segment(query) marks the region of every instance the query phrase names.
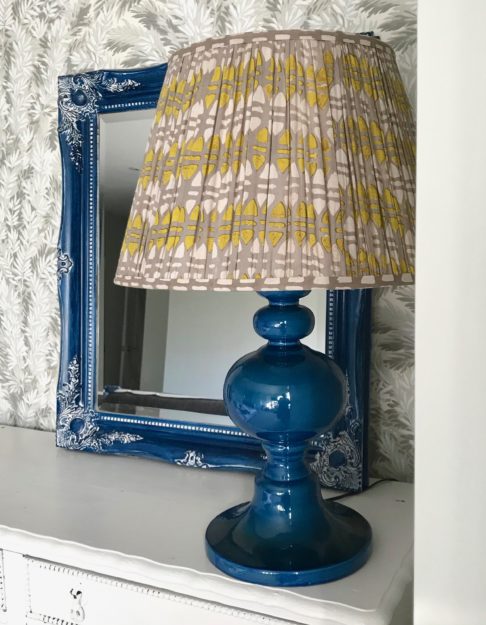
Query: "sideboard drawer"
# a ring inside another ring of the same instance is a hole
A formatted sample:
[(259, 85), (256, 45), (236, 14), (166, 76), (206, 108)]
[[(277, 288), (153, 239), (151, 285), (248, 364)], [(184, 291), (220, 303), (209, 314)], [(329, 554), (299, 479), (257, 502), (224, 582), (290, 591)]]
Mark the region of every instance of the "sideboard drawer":
[(133, 625), (139, 623), (146, 625), (179, 625), (183, 623), (196, 623), (200, 625), (240, 625), (251, 622), (269, 625), (289, 624), (291, 622), (279, 620), (253, 612), (248, 612), (215, 603), (208, 602), (153, 587), (127, 582), (117, 578), (96, 574), (91, 572), (25, 556), (27, 568), (27, 623), (40, 622), (67, 625)]

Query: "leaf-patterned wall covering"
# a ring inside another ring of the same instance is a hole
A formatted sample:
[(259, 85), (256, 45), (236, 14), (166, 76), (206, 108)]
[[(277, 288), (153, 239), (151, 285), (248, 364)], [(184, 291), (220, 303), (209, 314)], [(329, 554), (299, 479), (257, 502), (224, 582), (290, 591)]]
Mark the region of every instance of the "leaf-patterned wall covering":
[[(59, 316), (57, 298), (56, 251), (61, 205), (61, 175), (57, 136), (57, 75), (97, 69), (139, 67), (164, 62), (174, 50), (211, 36), (255, 30), (299, 28), (359, 32), (372, 30), (396, 49), (399, 65), (412, 101), (414, 101), (416, 72), (416, 0), (111, 0), (0, 0), (0, 423), (54, 430), (59, 336)], [(371, 474), (411, 480), (413, 463), (413, 291), (411, 287), (384, 290), (375, 294), (370, 443)]]

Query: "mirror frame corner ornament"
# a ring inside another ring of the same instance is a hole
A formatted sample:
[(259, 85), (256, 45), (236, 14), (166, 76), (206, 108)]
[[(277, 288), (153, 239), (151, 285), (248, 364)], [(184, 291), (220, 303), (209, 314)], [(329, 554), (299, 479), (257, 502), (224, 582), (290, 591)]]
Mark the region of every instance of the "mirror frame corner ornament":
[[(98, 200), (98, 150), (99, 114), (155, 108), (167, 68), (166, 63), (154, 67), (117, 71), (103, 70), (59, 77), (58, 126), (62, 165), (63, 195), (61, 227), (58, 248), (58, 280), (61, 317), (61, 348), (57, 402), (57, 445), (64, 448), (102, 453), (132, 454), (161, 459), (180, 465), (202, 468), (256, 470), (260, 468), (263, 456), (260, 444), (235, 427), (186, 423), (140, 416), (109, 413), (97, 410), (97, 318), (97, 274), (99, 255)], [(358, 492), (367, 486), (367, 432), (369, 383), (371, 290), (327, 291), (327, 314), (326, 351), (343, 368), (347, 381), (347, 405), (342, 417), (332, 430), (314, 440), (310, 450), (310, 461), (324, 486)]]

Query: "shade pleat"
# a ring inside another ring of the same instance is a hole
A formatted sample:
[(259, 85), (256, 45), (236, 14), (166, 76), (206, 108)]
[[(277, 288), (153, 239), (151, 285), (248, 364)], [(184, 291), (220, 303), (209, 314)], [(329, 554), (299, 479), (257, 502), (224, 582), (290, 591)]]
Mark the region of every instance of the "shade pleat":
[(197, 44), (175, 54), (170, 60), (132, 207), (115, 279), (118, 284), (147, 288), (214, 289), (219, 290), (258, 289), (343, 288), (412, 283), (414, 272), (414, 122), (391, 47), (369, 37), (317, 31), (287, 31), (236, 35)]

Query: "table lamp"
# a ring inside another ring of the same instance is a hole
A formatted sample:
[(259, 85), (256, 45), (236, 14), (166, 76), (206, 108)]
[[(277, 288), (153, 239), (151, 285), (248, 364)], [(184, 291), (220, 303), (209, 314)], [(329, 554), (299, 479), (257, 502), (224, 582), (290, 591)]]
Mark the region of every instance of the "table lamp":
[(205, 551), (214, 565), (231, 576), (250, 582), (281, 586), (308, 585), (334, 580), (354, 572), (366, 562), (371, 550), (371, 527), (359, 513), (337, 502), (323, 501), (317, 479), (312, 475), (304, 459), (309, 440), (331, 427), (341, 414), (345, 398), (344, 375), (328, 356), (304, 346), (300, 340), (313, 330), (313, 313), (298, 302), (313, 289), (363, 288), (412, 283), (414, 272), (414, 121), (391, 47), (369, 36), (317, 31), (275, 31), (228, 36), (199, 43), (174, 53), (169, 62), (123, 242), (115, 282), (120, 285), (148, 289), (258, 291), (269, 303), (254, 314), (254, 328), (268, 343), (237, 361), (227, 374), (223, 394), (228, 413), (235, 424), (262, 442), (267, 462), (255, 481), (254, 499), (222, 512), (207, 526)]

